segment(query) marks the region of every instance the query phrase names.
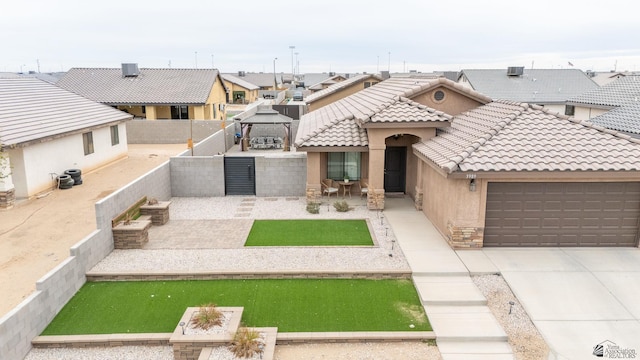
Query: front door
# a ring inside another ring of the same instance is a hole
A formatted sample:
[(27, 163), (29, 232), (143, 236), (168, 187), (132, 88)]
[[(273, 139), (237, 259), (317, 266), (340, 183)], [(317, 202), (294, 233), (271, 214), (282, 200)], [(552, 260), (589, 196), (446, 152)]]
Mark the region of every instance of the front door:
[(385, 151), (385, 161), (384, 184), (384, 188), (386, 193), (400, 192), (405, 193), (406, 159), (406, 147), (387, 147)]

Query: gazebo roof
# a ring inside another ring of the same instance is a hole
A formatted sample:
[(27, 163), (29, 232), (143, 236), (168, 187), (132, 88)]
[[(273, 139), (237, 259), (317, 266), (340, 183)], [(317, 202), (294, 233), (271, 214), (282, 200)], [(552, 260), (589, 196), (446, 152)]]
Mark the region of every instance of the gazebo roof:
[(267, 106), (259, 106), (256, 113), (240, 121), (241, 124), (287, 124), (291, 123), (293, 119), (281, 114), (277, 111)]

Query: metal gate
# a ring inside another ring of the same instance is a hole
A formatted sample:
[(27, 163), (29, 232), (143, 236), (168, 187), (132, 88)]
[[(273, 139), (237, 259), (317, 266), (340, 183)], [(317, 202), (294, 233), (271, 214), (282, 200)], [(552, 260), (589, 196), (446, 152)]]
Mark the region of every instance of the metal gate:
[(225, 183), (225, 195), (255, 195), (255, 157), (229, 157), (225, 156), (224, 159)]

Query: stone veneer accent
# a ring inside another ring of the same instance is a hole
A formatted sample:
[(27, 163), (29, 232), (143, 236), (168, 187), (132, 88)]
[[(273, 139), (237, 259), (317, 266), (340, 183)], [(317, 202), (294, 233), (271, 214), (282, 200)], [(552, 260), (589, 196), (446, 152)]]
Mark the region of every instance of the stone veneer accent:
[(225, 332), (220, 334), (193, 335), (187, 334), (183, 334), (182, 327), (178, 324), (183, 321), (186, 327), (190, 326), (191, 320), (195, 312), (199, 311), (199, 307), (188, 307), (173, 332), (169, 341), (173, 345), (174, 360), (198, 360), (203, 349), (215, 345), (225, 345), (230, 343), (239, 327), (244, 307), (216, 307), (220, 312), (232, 312), (231, 318)]
[(321, 200), (322, 194), (321, 189), (315, 187), (309, 186), (307, 186), (306, 193), (306, 199), (307, 203), (319, 203)]
[(151, 220), (133, 220), (128, 226), (121, 223), (112, 229), (113, 234), (114, 248), (117, 249), (140, 249), (149, 241), (148, 231), (152, 224)]
[(15, 202), (15, 189), (11, 189), (4, 191), (0, 191), (0, 209), (11, 209), (13, 206)]
[(384, 189), (373, 189), (369, 188), (367, 195), (367, 205), (369, 210), (383, 210), (385, 205), (385, 193)]
[(415, 190), (414, 205), (416, 209), (420, 211), (423, 210), (423, 197), (424, 195), (422, 190), (416, 187)]
[(151, 220), (153, 225), (162, 225), (166, 224), (169, 220), (169, 209), (170, 201), (159, 201), (158, 204), (151, 205), (147, 204), (140, 206), (140, 211), (141, 215), (147, 215), (151, 216)]
[(450, 222), (448, 222), (447, 227), (448, 231), (447, 240), (450, 246), (455, 249), (483, 248), (483, 228), (467, 226), (468, 227), (460, 226), (455, 226)]

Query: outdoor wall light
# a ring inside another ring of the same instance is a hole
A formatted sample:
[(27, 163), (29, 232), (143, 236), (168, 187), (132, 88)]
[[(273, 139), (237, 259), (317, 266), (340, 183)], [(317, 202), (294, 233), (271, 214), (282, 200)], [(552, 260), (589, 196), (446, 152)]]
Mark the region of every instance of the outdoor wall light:
[(181, 325), (182, 331), (183, 336), (185, 333), (185, 322), (180, 322), (179, 325), (180, 327)]
[(513, 305), (516, 303), (513, 301), (509, 301), (510, 308), (509, 310), (509, 314), (513, 313), (512, 312)]
[(476, 191), (476, 183), (475, 179), (471, 179), (469, 183), (469, 191), (474, 192)]

